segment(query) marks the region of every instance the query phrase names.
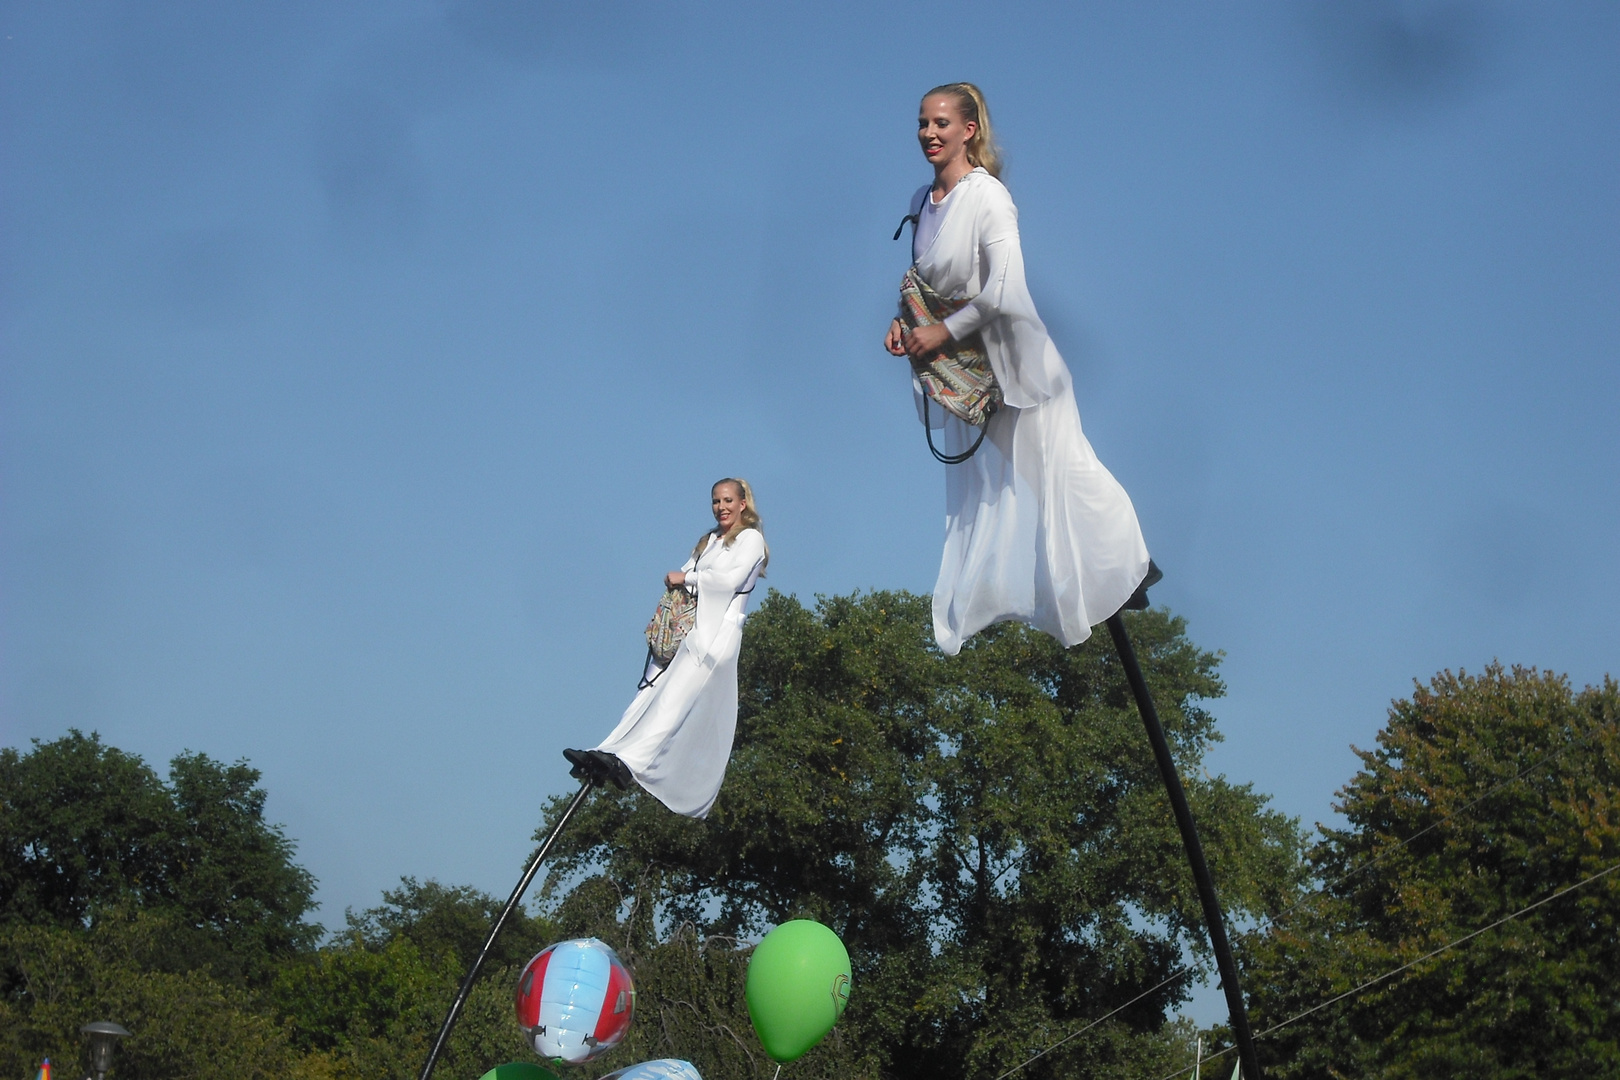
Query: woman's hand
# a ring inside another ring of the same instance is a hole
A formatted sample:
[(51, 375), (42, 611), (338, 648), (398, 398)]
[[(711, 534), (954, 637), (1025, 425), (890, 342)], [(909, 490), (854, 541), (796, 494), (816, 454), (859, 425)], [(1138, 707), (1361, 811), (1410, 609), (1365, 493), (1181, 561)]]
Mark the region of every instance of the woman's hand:
[(678, 588), (684, 586), (686, 579), (686, 573), (679, 571), (672, 571), (665, 575), (665, 583), (667, 588)]
[(912, 357), (920, 359), (941, 350), (953, 338), (943, 323), (918, 327), (904, 336), (905, 349)]
[(892, 320), (884, 341), (884, 348), (893, 355), (900, 356), (906, 355), (906, 348), (904, 342), (904, 329), (900, 319), (896, 318)]

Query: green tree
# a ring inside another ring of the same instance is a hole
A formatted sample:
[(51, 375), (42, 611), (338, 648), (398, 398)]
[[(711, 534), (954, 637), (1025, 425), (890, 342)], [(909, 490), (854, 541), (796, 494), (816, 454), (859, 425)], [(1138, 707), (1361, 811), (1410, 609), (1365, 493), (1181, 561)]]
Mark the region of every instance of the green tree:
[(27, 751), (0, 749), (0, 1074), (22, 1076), (47, 1054), (66, 1068), (81, 1058), (80, 1024), (113, 1017), (139, 1035), (119, 1051), (119, 1075), (131, 1080), (228, 1074), (249, 1077), (293, 1074), (298, 1064), (263, 995), (279, 965), (311, 948), (320, 929), (303, 918), (312, 906), (313, 877), (292, 862), (292, 843), (266, 820), (258, 772), (241, 762), (227, 767), (199, 753), (173, 758), (166, 783), (137, 756), (103, 745), (98, 736), (73, 732)]
[[(375, 908), (348, 914), (346, 931), (317, 950), (319, 927), (303, 920), (312, 905), (313, 877), (292, 862), (292, 843), (262, 816), (266, 795), (247, 763), (224, 766), (199, 753), (174, 758), (167, 782), (138, 758), (75, 731), (25, 752), (0, 750), (0, 1073), (27, 1076), (46, 1055), (68, 1070), (82, 1058), (81, 1023), (111, 1016), (136, 1033), (119, 1051), (117, 1074), (127, 1080), (201, 1080), (219, 1075), (348, 1080), (415, 1077), (436, 1029), (500, 904), (477, 890), (406, 879)], [(553, 934), (547, 923), (522, 913), (514, 919), (473, 996), (442, 1065), (446, 1075), (473, 1075), (525, 1053), (509, 1000), (517, 970)]]
[(281, 968), (273, 992), (274, 1007), (296, 1049), (324, 1057), (331, 1075), (342, 1077), (406, 1077), (414, 1074), (430, 1044), (434, 1013), (454, 977), (453, 965), (444, 955), (432, 962), (409, 940), (397, 939), (373, 948), (351, 935)]
[[(383, 905), (347, 916), (347, 932), (317, 951), (284, 964), (273, 990), (275, 1012), (292, 1046), (318, 1064), (318, 1074), (344, 1080), (408, 1080), (416, 1076), (466, 970), (477, 953), (503, 903), (475, 889), (405, 878), (398, 889), (385, 891)], [(474, 1077), (503, 1062), (526, 1057), (525, 1044), (512, 1008), (511, 993), (522, 965), (555, 937), (550, 923), (516, 911), (488, 961), (439, 1066), (439, 1076)]]
[[(1574, 694), (1564, 676), (1493, 664), (1478, 676), (1445, 672), (1394, 705), (1374, 751), (1357, 751), (1363, 768), (1339, 794), (1344, 827), (1324, 828), (1308, 859), (1325, 888), (1253, 944), (1246, 962), (1257, 1028), (1277, 1023), (1489, 924), (1620, 861), (1620, 689), (1612, 679)], [(1274, 1076), (1283, 1078), (1467, 1076), (1482, 1079), (1620, 1076), (1620, 873), (1566, 895), (1262, 1040)]]
[[(425, 955), (438, 958), (447, 953), (458, 968), (464, 972), (479, 952), (505, 902), (468, 886), (447, 886), (431, 879), (425, 882), (406, 876), (397, 889), (383, 891), (383, 904), (359, 913), (347, 912), (348, 931), (371, 948), (379, 948), (398, 940), (409, 941)], [(547, 920), (533, 916), (520, 908), (508, 922), (486, 962), (491, 968), (520, 967), (551, 942), (553, 929)]]
[[(934, 647), (928, 598), (893, 591), (823, 599), (812, 609), (773, 591), (748, 623), (741, 661), (739, 731), (724, 790), (706, 822), (679, 818), (640, 793), (598, 795), (566, 834), (546, 885), (564, 929), (597, 934), (620, 948), (637, 973), (641, 1021), (614, 1063), (671, 1055), (691, 1058), (709, 1080), (769, 1075), (738, 994), (749, 937), (792, 917), (812, 917), (831, 925), (849, 946), (855, 968), (853, 1003), (834, 1037), (793, 1068), (795, 1076), (987, 1077), (1157, 984), (1205, 946), (1195, 888), (1132, 698), (1106, 634), (1070, 651), (1019, 625), (995, 626), (950, 659)], [(1203, 775), (1200, 759), (1218, 733), (1202, 703), (1223, 693), (1215, 656), (1191, 644), (1180, 620), (1158, 611), (1130, 615), (1129, 626), (1161, 711), (1228, 910), (1243, 915), (1275, 910), (1290, 897), (1298, 875), (1298, 828), (1248, 787)], [(1024, 1077), (1137, 1076), (1177, 1063), (1186, 1033), (1165, 1020), (1189, 987), (1174, 981), (1026, 1070)]]
[(84, 1061), (79, 1025), (92, 1020), (114, 1018), (136, 1034), (119, 1049), (115, 1075), (122, 1080), (170, 1080), (228, 1075), (250, 1079), (298, 1075), (298, 1061), (259, 993), (234, 981), (222, 981), (202, 970), (179, 970), (174, 963), (173, 941), (187, 932), (170, 912), (106, 912), (88, 929), (12, 921), (0, 926), (0, 966), (7, 972), (8, 992), (0, 996), (0, 1076), (29, 1077), (40, 1060), (51, 1057), (63, 1077), (76, 1077), (73, 1065)]
[(207, 969), (220, 978), (265, 982), (278, 959), (312, 946), (321, 930), (303, 918), (313, 907), (314, 878), (292, 861), (293, 846), (278, 827), (264, 820), (265, 791), (257, 785), (261, 774), (242, 761), (226, 767), (203, 754), (182, 753), (173, 759), (167, 783), (138, 757), (101, 744), (99, 736), (74, 732), (46, 744), (35, 740), (29, 753), (0, 749), (0, 920), (72, 928), (89, 926), (108, 912), (153, 911), (170, 915), (168, 970)]

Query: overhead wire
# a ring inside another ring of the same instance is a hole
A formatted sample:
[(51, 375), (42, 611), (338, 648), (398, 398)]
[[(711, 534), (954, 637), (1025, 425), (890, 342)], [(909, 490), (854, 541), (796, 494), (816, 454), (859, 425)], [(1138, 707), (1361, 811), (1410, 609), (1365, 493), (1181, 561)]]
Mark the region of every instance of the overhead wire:
[[(1576, 883), (1564, 887), (1512, 913), (1385, 972), (1354, 987), (1256, 1033), (1255, 1038), (1259, 1039), (1283, 1029), (1325, 1008), (1355, 995), (1451, 949), (1598, 880), (1620, 869), (1620, 861)], [(1191, 1070), (1195, 1066), (1184, 1066), (1159, 1078), (1159, 1080), (1171, 1080)], [(1231, 1052), (1233, 1048), (1229, 1047), (1203, 1058), (1203, 1062), (1213, 1061)]]
[(1327, 881), (1306, 893), (1276, 915), (1262, 919), (1260, 923), (1239, 935), (1242, 939), (1252, 936), (1275, 924), (1290, 915), (1312, 897), (1337, 887), (1364, 870), (1377, 865), (1423, 836), (1474, 807), (1542, 766), (1551, 762), (1570, 750), (1587, 742), (1592, 736), (1588, 735), (1573, 740), (1526, 766), (1512, 776), (1502, 780), (1468, 802), (1452, 810), (1411, 835), (1340, 875)]
[[(1572, 740), (1522, 768), (1512, 776), (1500, 781), (1476, 797), (1443, 815), (1428, 825), (1355, 867), (1307, 892), (1281, 911), (1238, 935), (1240, 940), (1252, 937), (1289, 916), (1310, 899), (1342, 884), (1362, 871), (1376, 865), (1423, 836), (1472, 808), (1572, 749), (1589, 742), (1595, 731)], [(1188, 965), (1179, 969), (1158, 984), (1036, 1053), (994, 1079), (1004, 1080), (1059, 1047), (1176, 980), (1194, 971), (1194, 966)]]
[(1155, 993), (1190, 972), (1192, 968), (1183, 968), (1173, 973), (1154, 986), (1144, 991), (1107, 1013), (1039, 1051), (1034, 1055), (998, 1076), (994, 1080), (1004, 1080), (1066, 1043), (1090, 1030), (1147, 997)]

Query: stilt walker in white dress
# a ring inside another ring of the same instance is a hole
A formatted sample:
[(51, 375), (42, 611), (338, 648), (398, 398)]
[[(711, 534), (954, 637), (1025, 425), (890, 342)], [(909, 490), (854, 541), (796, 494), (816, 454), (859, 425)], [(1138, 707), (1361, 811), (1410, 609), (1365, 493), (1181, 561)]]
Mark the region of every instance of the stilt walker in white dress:
[[(981, 341), (1004, 401), (983, 428), (983, 442), (962, 463), (946, 465), (946, 538), (933, 604), (936, 641), (945, 653), (955, 655), (966, 639), (993, 623), (1018, 620), (1048, 633), (1068, 647), (1079, 643), (1156, 578), (1130, 497), (1098, 459), (1081, 429), (1071, 375), (1035, 310), (1025, 280), (1015, 204), (998, 178), (1000, 165), (983, 96), (973, 84), (953, 83), (929, 91), (920, 106), (918, 138), (936, 177), (912, 198), (914, 270), (934, 292), (961, 305), (943, 321), (909, 330), (898, 317), (891, 324), (884, 345), (893, 355), (924, 359), (961, 341)], [(921, 417), (942, 433), (946, 452), (954, 458), (972, 448), (981, 431), (937, 407), (925, 413), (921, 385), (914, 379)]]
[(716, 528), (705, 534), (682, 569), (664, 576), (668, 589), (683, 588), (696, 597), (695, 622), (665, 667), (650, 658), (641, 689), (611, 734), (593, 751), (565, 750), (577, 779), (611, 780), (624, 789), (632, 779), (674, 812), (700, 819), (706, 817), (719, 791), (728, 764), (736, 725), (738, 660), (749, 595), (768, 562), (769, 554), (750, 487), (744, 479), (728, 478), (715, 483), (711, 495)]

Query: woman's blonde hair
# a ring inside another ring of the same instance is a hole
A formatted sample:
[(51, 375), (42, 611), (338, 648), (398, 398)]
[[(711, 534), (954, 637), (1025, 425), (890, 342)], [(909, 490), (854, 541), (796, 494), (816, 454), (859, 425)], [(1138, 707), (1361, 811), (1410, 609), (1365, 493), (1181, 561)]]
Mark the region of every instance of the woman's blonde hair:
[[(710, 492), (725, 484), (735, 485), (744, 501), (744, 507), (737, 520), (725, 534), (718, 534), (718, 525), (702, 535), (694, 548), (693, 559), (701, 556), (712, 536), (720, 535), (724, 545), (729, 547), (743, 529), (753, 528), (759, 531), (763, 542), (762, 522), (757, 510), (753, 491), (746, 479), (727, 477), (714, 482)], [(769, 548), (766, 542), (762, 565), (769, 565)]]
[(936, 95), (943, 95), (952, 98), (964, 123), (971, 122), (976, 125), (976, 131), (965, 147), (966, 156), (972, 165), (983, 168), (994, 177), (1000, 178), (1003, 166), (1002, 152), (994, 137), (988, 106), (980, 89), (972, 83), (958, 82), (934, 87), (925, 94), (923, 100)]

